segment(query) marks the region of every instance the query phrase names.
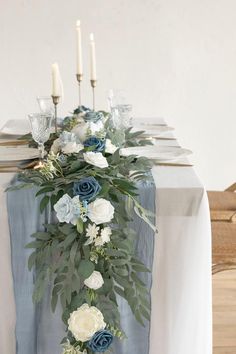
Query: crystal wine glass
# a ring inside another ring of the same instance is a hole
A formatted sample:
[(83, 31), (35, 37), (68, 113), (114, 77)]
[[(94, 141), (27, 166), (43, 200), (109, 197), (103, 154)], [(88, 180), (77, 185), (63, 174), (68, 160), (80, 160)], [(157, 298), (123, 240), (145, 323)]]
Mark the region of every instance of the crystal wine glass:
[(39, 153), (39, 160), (42, 165), (44, 156), (45, 151), (44, 147), (44, 143), (49, 139), (50, 135), (50, 131), (52, 118), (52, 114), (46, 113), (35, 113), (29, 115), (29, 120), (30, 120), (32, 136), (34, 140), (38, 145)]
[(132, 109), (132, 105), (127, 103), (126, 101), (125, 94), (123, 90), (116, 90), (110, 89), (108, 95), (108, 99), (109, 107), (111, 112), (112, 120), (114, 126), (119, 129), (125, 129), (131, 126), (132, 126), (132, 118), (131, 113)]
[(39, 105), (39, 107), (41, 112), (44, 113), (48, 114), (49, 112), (52, 115), (54, 113), (54, 109), (52, 99), (52, 97), (48, 96), (39, 96), (37, 97), (37, 101)]

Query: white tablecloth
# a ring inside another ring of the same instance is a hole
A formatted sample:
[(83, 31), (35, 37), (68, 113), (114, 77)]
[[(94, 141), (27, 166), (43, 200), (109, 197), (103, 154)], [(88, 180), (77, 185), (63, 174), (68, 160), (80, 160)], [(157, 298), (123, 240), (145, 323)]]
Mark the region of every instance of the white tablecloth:
[[(156, 239), (153, 270), (151, 327), (150, 340), (150, 354), (212, 354), (212, 316), (211, 293), (211, 235), (210, 220), (207, 196), (204, 188), (195, 173), (192, 167), (177, 167), (157, 166), (152, 169), (157, 188), (156, 204), (157, 208), (157, 224), (159, 233)], [(9, 354), (14, 354), (14, 336), (15, 312), (10, 260), (10, 240), (8, 227), (4, 189), (8, 181), (13, 177), (9, 174), (0, 174), (0, 224), (1, 228), (0, 251), (0, 351)], [(160, 140), (158, 145), (175, 145), (176, 141)]]
[(193, 169), (173, 167), (157, 167), (153, 173), (157, 186), (157, 222), (159, 233), (155, 246), (153, 272), (151, 329), (150, 354), (211, 354), (212, 348), (211, 277), (211, 233), (207, 195), (194, 173)]

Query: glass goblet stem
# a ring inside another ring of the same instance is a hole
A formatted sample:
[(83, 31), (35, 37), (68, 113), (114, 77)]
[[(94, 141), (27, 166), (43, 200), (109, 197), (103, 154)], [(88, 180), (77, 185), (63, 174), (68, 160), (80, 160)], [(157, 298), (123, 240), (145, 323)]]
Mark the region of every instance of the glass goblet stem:
[(44, 144), (43, 143), (39, 143), (38, 145), (39, 153), (39, 161), (42, 162), (43, 162), (44, 157), (44, 153), (45, 149), (44, 148)]

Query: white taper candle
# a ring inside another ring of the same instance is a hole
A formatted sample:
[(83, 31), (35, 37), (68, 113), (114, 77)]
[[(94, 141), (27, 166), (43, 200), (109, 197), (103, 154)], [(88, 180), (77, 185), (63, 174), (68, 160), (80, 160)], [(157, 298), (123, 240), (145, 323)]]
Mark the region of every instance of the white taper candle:
[(77, 74), (82, 75), (83, 73), (82, 53), (81, 35), (81, 32), (80, 21), (78, 20), (76, 24), (77, 40)]
[(96, 65), (96, 58), (95, 45), (94, 36), (92, 32), (90, 35), (90, 52), (91, 68), (91, 80), (97, 80)]
[(61, 80), (60, 76), (58, 63), (54, 63), (53, 65), (52, 63), (52, 96), (60, 96), (61, 94)]

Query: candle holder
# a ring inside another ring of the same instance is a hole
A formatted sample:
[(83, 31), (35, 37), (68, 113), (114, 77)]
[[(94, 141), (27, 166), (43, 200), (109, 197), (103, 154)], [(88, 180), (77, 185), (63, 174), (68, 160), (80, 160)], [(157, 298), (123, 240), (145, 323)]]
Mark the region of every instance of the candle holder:
[(97, 80), (92, 79), (90, 80), (93, 94), (93, 110), (95, 110), (95, 89), (97, 82)]
[(54, 118), (55, 128), (55, 133), (57, 133), (58, 129), (57, 120), (58, 116), (57, 118), (57, 106), (59, 102), (60, 98), (60, 96), (56, 96), (52, 95), (52, 98), (54, 106), (54, 110), (55, 114)]
[(79, 106), (83, 105), (81, 103), (81, 84), (83, 76), (83, 74), (76, 74), (77, 82), (78, 80), (79, 95)]

